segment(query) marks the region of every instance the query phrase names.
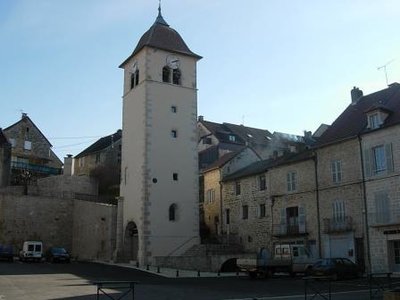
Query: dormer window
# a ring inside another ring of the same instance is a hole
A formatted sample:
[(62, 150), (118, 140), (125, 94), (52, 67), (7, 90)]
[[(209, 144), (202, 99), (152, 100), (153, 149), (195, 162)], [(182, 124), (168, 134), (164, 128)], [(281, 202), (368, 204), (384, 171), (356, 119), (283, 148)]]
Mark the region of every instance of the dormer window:
[(391, 111), (384, 106), (380, 104), (372, 107), (365, 112), (367, 117), (367, 123), (368, 121), (367, 128), (370, 129), (376, 129), (382, 126), (386, 119), (389, 115)]
[(236, 137), (233, 135), (229, 135), (229, 141), (234, 142), (236, 142)]
[(379, 127), (380, 125), (380, 120), (379, 116), (377, 112), (368, 115), (368, 127), (371, 129), (375, 129)]

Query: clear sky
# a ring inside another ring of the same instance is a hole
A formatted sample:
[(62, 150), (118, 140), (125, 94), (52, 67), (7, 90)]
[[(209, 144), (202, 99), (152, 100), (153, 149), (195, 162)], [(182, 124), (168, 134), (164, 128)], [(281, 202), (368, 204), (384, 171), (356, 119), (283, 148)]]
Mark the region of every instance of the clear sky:
[[(204, 57), (198, 64), (198, 114), (210, 121), (231, 123), (295, 134), (303, 134), (304, 130), (315, 131), (321, 123), (331, 124), (350, 102), (350, 90), (355, 85), (368, 94), (386, 87), (385, 72), (376, 68), (386, 64), (389, 83), (400, 82), (400, 0), (251, 0), (245, 1), (211, 0), (162, 0), (162, 12), (165, 20), (180, 33), (192, 51)], [(122, 100), (122, 71), (118, 67), (132, 52), (142, 34), (152, 25), (157, 15), (158, 0), (0, 0), (0, 127), (6, 128), (20, 119), (21, 111), (26, 112), (52, 143), (54, 150), (61, 159), (68, 153), (75, 155), (99, 138), (112, 133), (121, 128)]]

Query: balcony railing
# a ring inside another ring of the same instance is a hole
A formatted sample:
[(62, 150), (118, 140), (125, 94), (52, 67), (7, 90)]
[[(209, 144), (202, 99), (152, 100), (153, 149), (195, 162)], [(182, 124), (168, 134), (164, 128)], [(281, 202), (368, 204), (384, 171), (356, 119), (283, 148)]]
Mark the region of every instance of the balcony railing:
[(398, 209), (391, 209), (386, 211), (378, 212), (372, 212), (368, 213), (368, 222), (370, 226), (373, 226), (396, 225), (400, 224), (400, 209), (396, 208)]
[(273, 227), (273, 235), (281, 237), (286, 236), (295, 236), (307, 234), (307, 232), (305, 224), (296, 224), (292, 225), (284, 224), (275, 224)]
[(14, 169), (22, 170), (26, 170), (30, 171), (34, 173), (38, 173), (50, 175), (57, 175), (61, 174), (61, 169), (40, 165), (31, 164), (22, 162), (12, 161), (11, 164), (11, 168)]
[(328, 218), (323, 219), (323, 223), (324, 227), (323, 229), (324, 233), (332, 233), (343, 232), (352, 231), (353, 229), (353, 221), (351, 217), (350, 216), (346, 216), (346, 217), (340, 219)]

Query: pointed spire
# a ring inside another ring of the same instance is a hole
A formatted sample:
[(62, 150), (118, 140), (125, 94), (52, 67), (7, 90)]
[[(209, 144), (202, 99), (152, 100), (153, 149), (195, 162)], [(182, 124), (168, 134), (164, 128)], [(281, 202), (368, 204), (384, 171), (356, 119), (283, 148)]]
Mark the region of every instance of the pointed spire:
[(159, 0), (158, 15), (156, 19), (155, 23), (166, 26), (170, 26), (169, 25), (164, 19), (162, 16), (161, 11), (161, 0)]

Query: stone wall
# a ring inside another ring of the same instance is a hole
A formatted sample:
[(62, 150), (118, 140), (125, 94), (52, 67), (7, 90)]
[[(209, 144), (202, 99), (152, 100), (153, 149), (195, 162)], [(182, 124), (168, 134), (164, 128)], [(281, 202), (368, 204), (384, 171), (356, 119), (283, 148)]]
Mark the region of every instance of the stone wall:
[(22, 195), (22, 189), (8, 189), (0, 191), (0, 243), (13, 245), (16, 252), (20, 250), (24, 241), (29, 240), (43, 240), (44, 249), (53, 246), (65, 247), (74, 257), (87, 260), (99, 259), (104, 260), (110, 260), (115, 246), (116, 216), (116, 206), (64, 198), (42, 196)]
[(77, 200), (75, 200), (73, 211), (73, 228), (72, 232), (73, 240), (72, 254), (80, 259), (89, 260), (93, 259), (102, 260), (111, 260), (113, 252), (115, 248), (117, 213), (117, 207), (114, 205), (95, 203)]
[(98, 185), (97, 181), (93, 178), (88, 176), (75, 176), (60, 175), (56, 176), (52, 176), (40, 179), (37, 182), (37, 193), (41, 195), (57, 197), (62, 198), (74, 198), (74, 194), (82, 194), (96, 196), (98, 195)]
[[(224, 233), (235, 239), (243, 246), (246, 251), (257, 252), (260, 248), (269, 247), (271, 240), (271, 219), (269, 194), (268, 189), (264, 190), (260, 190), (258, 183), (258, 175), (240, 179), (241, 192), (240, 195), (236, 195), (235, 188), (235, 181), (224, 182), (223, 189), (223, 196), (224, 202), (223, 207), (225, 216), (223, 229)], [(244, 205), (248, 205), (248, 218), (244, 220), (242, 214)], [(266, 215), (261, 217), (259, 209), (261, 204), (266, 205)], [(226, 225), (226, 210), (229, 209), (230, 219), (230, 224)]]
[(13, 245), (15, 250), (21, 249), (24, 241), (29, 240), (39, 240), (43, 241), (45, 249), (52, 246), (60, 246), (64, 247), (70, 251), (72, 250), (72, 230), (73, 220), (72, 216), (73, 206), (73, 200), (69, 199), (59, 199), (51, 197), (41, 197), (18, 195), (0, 194), (0, 242)]
[(218, 234), (219, 225), (222, 220), (221, 215), (221, 208), (220, 185), (220, 169), (215, 169), (208, 172), (204, 173), (204, 205), (203, 203), (204, 211), (204, 221), (211, 234), (214, 235)]
[[(0, 188), (3, 187), (8, 186), (10, 182), (10, 171), (11, 165), (10, 167), (11, 159), (11, 148), (10, 144), (6, 143), (2, 143), (4, 144), (0, 144)], [(0, 130), (0, 135), (1, 133), (1, 128)]]

